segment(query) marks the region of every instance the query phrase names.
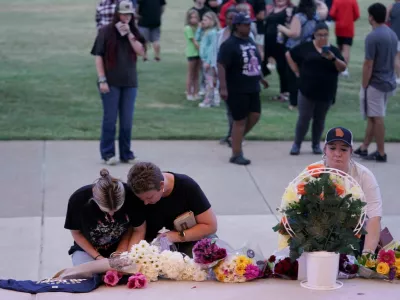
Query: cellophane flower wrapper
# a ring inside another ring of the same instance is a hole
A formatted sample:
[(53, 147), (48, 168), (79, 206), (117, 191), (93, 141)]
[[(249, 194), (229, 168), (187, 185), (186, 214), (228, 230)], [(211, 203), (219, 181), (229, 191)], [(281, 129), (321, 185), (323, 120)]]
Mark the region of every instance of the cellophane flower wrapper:
[[(227, 256), (227, 250), (224, 246), (226, 247), (226, 243), (216, 238), (206, 238), (197, 242), (194, 246), (192, 251), (194, 262), (200, 266), (203, 270), (209, 269), (217, 265), (220, 261), (224, 260)], [(227, 247), (230, 248), (230, 246)]]
[(359, 271), (359, 267), (357, 263), (357, 261), (355, 257), (350, 255), (341, 254), (340, 257), (339, 264), (339, 268), (338, 279), (349, 279), (356, 278)]
[(218, 281), (228, 283), (240, 283), (249, 281), (254, 280), (263, 276), (263, 273), (266, 266), (266, 263), (262, 255), (262, 252), (258, 250), (260, 249), (254, 250), (259, 247), (250, 247), (249, 245), (245, 245), (245, 246), (241, 248), (236, 250), (232, 250), (227, 247), (228, 252), (228, 256), (224, 260), (220, 261), (217, 265), (213, 267), (211, 273), (213, 278)]

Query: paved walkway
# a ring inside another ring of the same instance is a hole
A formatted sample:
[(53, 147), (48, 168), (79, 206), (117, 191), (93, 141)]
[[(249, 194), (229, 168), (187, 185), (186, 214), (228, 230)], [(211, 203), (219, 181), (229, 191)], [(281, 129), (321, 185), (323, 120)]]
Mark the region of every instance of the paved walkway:
[[(30, 279), (34, 280), (46, 278), (63, 268), (70, 266), (67, 250), (72, 240), (69, 232), (63, 229), (64, 218), (69, 195), (81, 186), (93, 182), (99, 175), (100, 169), (104, 167), (98, 158), (98, 142), (74, 141), (50, 142), (35, 141), (31, 142), (0, 142), (0, 186), (3, 198), (0, 205), (0, 278)], [(139, 141), (132, 144), (140, 159), (156, 162), (162, 169), (190, 175), (199, 183), (210, 200), (219, 220), (219, 236), (237, 248), (247, 241), (253, 246), (258, 245), (266, 257), (276, 249), (276, 236), (271, 229), (277, 221), (275, 214), (285, 187), (307, 164), (319, 160), (318, 156), (312, 155), (308, 142), (303, 147), (303, 155), (296, 157), (288, 156), (289, 142), (247, 142), (244, 150), (254, 164), (246, 167), (236, 166), (228, 163), (229, 149), (211, 141)], [(381, 186), (384, 202), (384, 222), (400, 240), (400, 203), (397, 199), (398, 173), (400, 165), (400, 144), (388, 144), (387, 149), (389, 160), (388, 164), (366, 163), (376, 176)], [(222, 299), (233, 299), (238, 287), (229, 284), (227, 295), (225, 285), (212, 283), (195, 284), (200, 288), (191, 291), (192, 283), (175, 283), (174, 289), (183, 293), (190, 292), (196, 298), (203, 297), (205, 292), (199, 287), (208, 285), (216, 292), (225, 295)], [(270, 288), (277, 296), (283, 286), (260, 283), (240, 285), (242, 296), (249, 287), (254, 287), (252, 297), (264, 292), (255, 298), (268, 298)], [(368, 287), (370, 282), (358, 280), (349, 282), (336, 299), (350, 298)], [(143, 297), (159, 295), (167, 288), (164, 283), (155, 283), (148, 292), (140, 291), (136, 295)], [(125, 180), (129, 168), (128, 164), (109, 167), (111, 174)], [(298, 283), (290, 283), (287, 295), (300, 292), (310, 299), (316, 299), (311, 292), (298, 288)], [(31, 299), (21, 295), (0, 290), (0, 299)], [(376, 285), (381, 296), (395, 286), (389, 285)], [(56, 298), (56, 293), (49, 296), (43, 295), (37, 299)], [(57, 298), (70, 299), (70, 295), (57, 294)], [(121, 289), (121, 295), (128, 296), (131, 292)], [(78, 296), (87, 299), (92, 299), (93, 294)], [(370, 289), (370, 295), (375, 294), (374, 289)]]

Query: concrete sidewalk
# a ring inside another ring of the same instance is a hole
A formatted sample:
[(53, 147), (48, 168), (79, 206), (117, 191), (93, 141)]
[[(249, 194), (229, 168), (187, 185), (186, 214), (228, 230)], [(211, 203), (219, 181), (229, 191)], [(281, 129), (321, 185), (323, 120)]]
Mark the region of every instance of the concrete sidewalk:
[[(49, 277), (59, 270), (71, 265), (67, 252), (72, 240), (69, 232), (63, 229), (64, 219), (69, 196), (77, 189), (83, 185), (91, 183), (99, 176), (100, 169), (104, 167), (98, 158), (98, 142), (73, 141), (51, 142), (0, 142), (0, 187), (2, 191), (2, 199), (0, 206), (0, 278), (30, 279), (35, 280)], [(236, 248), (248, 241), (252, 246), (258, 245), (265, 256), (269, 255), (277, 248), (276, 235), (271, 228), (277, 221), (275, 214), (285, 187), (306, 165), (321, 159), (321, 157), (310, 154), (308, 142), (303, 147), (303, 155), (296, 157), (289, 156), (290, 142), (246, 142), (245, 153), (252, 161), (252, 165), (245, 167), (229, 164), (228, 160), (230, 152), (228, 148), (211, 141), (135, 141), (132, 146), (140, 160), (147, 160), (156, 163), (164, 170), (188, 174), (198, 182), (205, 192), (218, 216), (219, 226), (218, 235)], [(374, 173), (381, 187), (384, 201), (384, 217), (383, 222), (394, 234), (396, 239), (400, 239), (400, 204), (397, 200), (398, 171), (400, 166), (400, 144), (387, 144), (387, 151), (389, 160), (387, 164), (365, 163)], [(125, 180), (130, 165), (120, 165), (108, 168), (112, 175)], [(258, 283), (255, 289), (260, 291), (265, 288), (264, 295), (259, 295), (260, 299), (266, 297), (271, 284)], [(354, 287), (367, 286), (370, 282), (360, 281), (351, 281)], [(156, 290), (160, 284), (159, 296), (164, 288), (161, 283), (156, 283), (150, 288)], [(304, 296), (311, 296), (303, 289), (297, 290), (297, 284), (292, 293), (303, 291)], [(0, 299), (11, 299), (7, 291), (7, 297), (1, 297), (4, 292), (0, 290)], [(51, 294), (51, 299), (60, 297), (62, 294)], [(131, 295), (129, 291), (121, 291), (121, 295)], [(179, 291), (182, 283), (174, 283)], [(147, 295), (145, 291), (139, 291), (140, 295)], [(41, 295), (38, 299), (48, 299)], [(198, 298), (204, 293), (199, 291)], [(90, 293), (85, 299), (91, 299)], [(61, 296), (69, 299), (70, 295)], [(30, 299), (27, 297), (14, 299)], [(278, 287), (272, 289), (278, 292)], [(225, 299), (231, 299), (227, 294)]]

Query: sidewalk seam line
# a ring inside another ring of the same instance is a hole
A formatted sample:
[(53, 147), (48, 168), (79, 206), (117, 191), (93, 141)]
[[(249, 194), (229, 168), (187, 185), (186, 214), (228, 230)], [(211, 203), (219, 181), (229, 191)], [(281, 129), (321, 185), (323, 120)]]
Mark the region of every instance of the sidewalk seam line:
[(246, 169), (250, 177), (259, 193), (267, 206), (272, 215), (276, 218), (277, 221), (279, 221), (272, 208), (265, 197), (256, 181), (254, 177), (247, 166), (245, 166)]
[(40, 244), (39, 261), (38, 280), (42, 280), (42, 273), (43, 255), (44, 233), (44, 220), (45, 198), (45, 188), (46, 166), (46, 141), (43, 141), (43, 153), (42, 157), (41, 178), (41, 192), (42, 196), (41, 209), (41, 219), (40, 240)]

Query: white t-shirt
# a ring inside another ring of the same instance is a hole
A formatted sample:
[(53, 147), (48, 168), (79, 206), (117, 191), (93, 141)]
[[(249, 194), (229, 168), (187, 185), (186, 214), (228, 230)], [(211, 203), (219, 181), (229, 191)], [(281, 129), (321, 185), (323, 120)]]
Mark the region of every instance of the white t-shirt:
[[(353, 177), (357, 181), (361, 188), (365, 196), (365, 199), (367, 203), (367, 218), (382, 217), (382, 199), (380, 189), (376, 179), (372, 172), (364, 166), (356, 162), (352, 162), (350, 166), (349, 175)], [(323, 160), (314, 164), (324, 164)]]

